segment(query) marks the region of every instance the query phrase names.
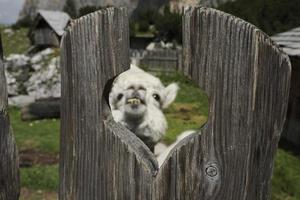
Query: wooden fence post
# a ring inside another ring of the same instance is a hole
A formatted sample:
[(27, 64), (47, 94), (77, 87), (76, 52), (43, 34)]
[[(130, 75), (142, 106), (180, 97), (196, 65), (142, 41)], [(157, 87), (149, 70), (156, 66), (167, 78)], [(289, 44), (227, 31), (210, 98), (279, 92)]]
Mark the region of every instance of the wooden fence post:
[(17, 151), (10, 124), (8, 113), (8, 101), (6, 81), (4, 72), (3, 59), (3, 51), (2, 47), (1, 36), (0, 37), (0, 200), (17, 200), (19, 197), (20, 186), (19, 181), (19, 163), (18, 158)]
[[(124, 9), (109, 8), (94, 13), (74, 21), (64, 37), (62, 44), (62, 90), (61, 123), (60, 168), (60, 180), (59, 199), (77, 200), (82, 199), (92, 200), (125, 199), (131, 199), (132, 196), (139, 195), (141, 199), (150, 193), (146, 189), (151, 183), (152, 174), (147, 172), (153, 170), (154, 157), (144, 144), (122, 126), (115, 124), (111, 117), (107, 102), (104, 97), (108, 96), (109, 89), (104, 88), (106, 83), (117, 75), (129, 68), (129, 25), (127, 13)], [(138, 169), (137, 163), (141, 163), (147, 167)], [(132, 176), (138, 176), (141, 180), (134, 180)], [(133, 188), (139, 188), (139, 191), (134, 191)]]
[(274, 156), (286, 113), (290, 74), (289, 58), (275, 46), (268, 37), (251, 25), (230, 15), (212, 9), (200, 8), (190, 8), (185, 10), (183, 27), (184, 37), (184, 65), (182, 71), (207, 92), (210, 100), (210, 113), (208, 122), (199, 133), (192, 135), (181, 142), (173, 149), (165, 163), (159, 169), (154, 156), (144, 144), (132, 133), (112, 119), (107, 103), (107, 97), (112, 78), (129, 68), (129, 55), (128, 18), (125, 9), (107, 8), (74, 21), (64, 37), (62, 47), (62, 94), (61, 127), (60, 180), (59, 199), (64, 200), (94, 199), (113, 200), (167, 200), (171, 199), (200, 200), (218, 199), (227, 200), (264, 200), (268, 198)]
[[(187, 183), (198, 186), (199, 199), (219, 199), (228, 200), (232, 199), (263, 200), (269, 199), (270, 191), (270, 182), (273, 166), (274, 156), (283, 126), (286, 114), (289, 89), (291, 68), (289, 58), (271, 41), (269, 37), (255, 27), (235, 17), (213, 9), (205, 8), (186, 8), (183, 24), (184, 45), (184, 73), (194, 81), (207, 92), (210, 103), (210, 109), (208, 122), (202, 130), (202, 135), (198, 138), (199, 146), (194, 145), (198, 150), (191, 148), (181, 148), (177, 155), (179, 161), (187, 156), (198, 160), (198, 163), (192, 160), (186, 161), (189, 165), (199, 165), (195, 168), (191, 168), (187, 171), (199, 169), (198, 181), (189, 181), (178, 190), (183, 192), (189, 189)], [(186, 166), (182, 161), (176, 169), (183, 172)], [(198, 156), (194, 157), (195, 152)]]

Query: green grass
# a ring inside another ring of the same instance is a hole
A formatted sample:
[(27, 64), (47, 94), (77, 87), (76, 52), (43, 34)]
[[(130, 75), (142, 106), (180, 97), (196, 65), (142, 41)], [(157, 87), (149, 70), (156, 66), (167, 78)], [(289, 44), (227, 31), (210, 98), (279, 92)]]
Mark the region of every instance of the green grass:
[[(168, 144), (176, 139), (176, 135), (187, 129), (196, 129), (201, 127), (206, 122), (209, 111), (208, 104), (208, 99), (205, 93), (201, 90), (193, 83), (180, 74), (175, 74), (171, 75), (159, 75), (165, 85), (174, 82), (178, 82), (180, 88), (177, 99), (169, 108), (165, 110), (166, 117), (169, 123), (169, 129), (164, 140)], [(20, 118), (20, 110), (17, 108), (9, 108), (11, 122), (19, 149), (23, 150), (28, 149), (33, 149), (40, 152), (56, 154), (59, 152), (59, 120), (44, 120), (29, 122), (23, 122)], [(272, 200), (300, 200), (300, 158), (289, 153), (279, 148), (275, 160), (274, 174), (272, 180)], [(31, 168), (21, 168), (21, 182), (22, 186), (34, 191), (42, 190), (45, 191), (56, 191), (58, 186), (58, 165), (50, 166), (35, 166)], [(32, 200), (41, 199), (41, 194), (34, 193), (36, 197), (29, 198)]]
[(272, 181), (272, 200), (299, 200), (300, 198), (300, 157), (295, 156), (281, 149), (280, 148), (277, 152), (275, 160), (275, 164)]
[[(19, 108), (11, 107), (10, 106), (9, 110), (11, 126), (12, 126), (16, 141), (19, 152), (20, 151), (29, 149), (44, 153), (57, 155), (59, 152), (59, 131), (60, 121), (55, 119), (45, 120), (26, 121), (22, 121), (20, 117), (21, 112)], [(58, 187), (58, 165), (51, 165), (47, 166), (43, 165), (44, 166), (34, 166), (30, 168), (21, 168), (21, 174), (20, 178), (21, 182), (21, 186), (31, 189), (37, 190), (56, 191)], [(42, 194), (36, 194), (37, 197)]]
[(56, 191), (58, 188), (58, 165), (52, 165), (48, 166), (34, 166), (30, 168), (22, 168), (21, 171), (21, 186), (24, 187), (37, 190), (43, 190)]
[(169, 128), (166, 134), (163, 139), (164, 143), (170, 144), (176, 140), (176, 136), (184, 131), (192, 129), (198, 129), (202, 127), (206, 122), (208, 117), (209, 107), (209, 103), (208, 98), (204, 91), (198, 88), (196, 84), (188, 79), (180, 73), (174, 73), (170, 74), (165, 74), (157, 75), (166, 86), (172, 82), (177, 82), (180, 88), (177, 96), (175, 102), (170, 105), (170, 107), (165, 110), (165, 114), (167, 119)]
[(0, 32), (2, 39), (3, 48), (4, 52), (4, 56), (7, 56), (11, 54), (20, 54), (26, 52), (30, 46), (30, 42), (27, 36), (28, 30), (29, 29), (24, 28), (13, 30), (14, 32), (12, 35), (5, 33), (4, 32), (5, 29), (10, 27), (1, 26), (0, 24)]
[(31, 121), (22, 121), (20, 117), (21, 111), (17, 108), (9, 108), (9, 112), (12, 126), (16, 141), (18, 148), (20, 151), (29, 149), (33, 149), (43, 153), (58, 154), (59, 150), (59, 133), (60, 121), (55, 119), (45, 120), (38, 120), (30, 122)]

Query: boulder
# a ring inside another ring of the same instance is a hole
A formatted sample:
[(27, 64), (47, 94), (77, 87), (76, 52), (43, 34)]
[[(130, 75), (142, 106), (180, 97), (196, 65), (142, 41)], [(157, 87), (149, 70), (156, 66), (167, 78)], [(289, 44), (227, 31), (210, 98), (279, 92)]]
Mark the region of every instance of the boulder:
[(8, 94), (9, 96), (26, 95), (27, 95), (26, 88), (24, 84), (30, 77), (30, 75), (33, 70), (30, 64), (30, 58), (24, 55), (12, 54), (6, 59), (5, 66), (5, 73), (7, 78), (7, 82)]
[(21, 96), (9, 97), (8, 101), (10, 106), (23, 107), (28, 105), (34, 102), (35, 100), (35, 98), (31, 96), (25, 95), (19, 95)]
[(61, 93), (61, 82), (59, 64), (59, 58), (55, 57), (54, 56), (47, 64), (41, 65), (40, 69), (39, 69), (32, 73), (31, 77), (29, 79), (25, 84), (28, 95), (32, 96), (36, 99), (55, 98), (56, 98), (60, 97)]

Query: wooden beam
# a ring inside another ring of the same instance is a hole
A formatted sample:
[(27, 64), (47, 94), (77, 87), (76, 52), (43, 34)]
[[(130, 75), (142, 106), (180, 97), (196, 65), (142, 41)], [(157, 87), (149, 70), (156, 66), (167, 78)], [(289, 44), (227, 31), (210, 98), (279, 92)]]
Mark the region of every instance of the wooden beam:
[(17, 151), (12, 131), (10, 124), (8, 113), (8, 101), (6, 80), (5, 78), (3, 60), (3, 52), (1, 38), (0, 34), (0, 200), (15, 200), (19, 199), (20, 186), (19, 177), (19, 164)]

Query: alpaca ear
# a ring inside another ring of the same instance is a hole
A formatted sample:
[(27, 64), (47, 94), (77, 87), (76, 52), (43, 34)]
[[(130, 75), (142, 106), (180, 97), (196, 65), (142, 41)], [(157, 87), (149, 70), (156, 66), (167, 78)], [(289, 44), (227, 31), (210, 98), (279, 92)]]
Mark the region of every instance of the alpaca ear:
[(164, 91), (165, 97), (163, 100), (162, 104), (162, 108), (167, 108), (175, 99), (176, 98), (179, 87), (177, 83), (173, 83), (171, 84), (166, 87)]

